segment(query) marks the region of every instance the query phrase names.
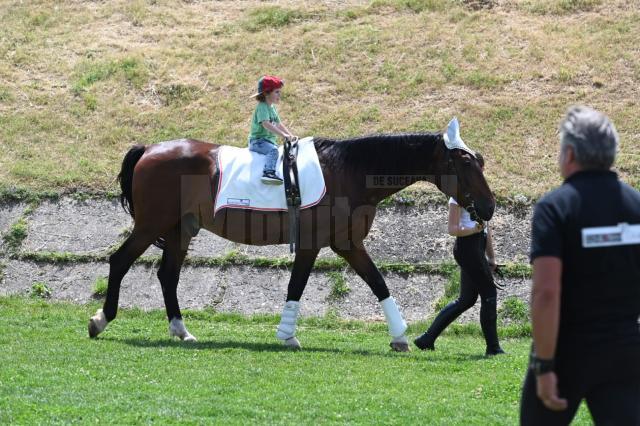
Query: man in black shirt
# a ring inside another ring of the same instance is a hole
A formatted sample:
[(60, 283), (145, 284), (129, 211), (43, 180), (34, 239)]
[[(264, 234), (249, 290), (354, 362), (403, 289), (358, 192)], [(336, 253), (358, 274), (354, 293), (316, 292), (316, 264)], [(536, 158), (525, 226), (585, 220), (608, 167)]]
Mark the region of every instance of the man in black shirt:
[(569, 110), (561, 125), (560, 170), (565, 180), (562, 186), (543, 197), (535, 207), (532, 228), (531, 259), (533, 266), (533, 284), (531, 306), (533, 341), (530, 367), (524, 383), (521, 405), (521, 425), (569, 425), (584, 398), (596, 424), (619, 425), (640, 425), (640, 330), (638, 321), (640, 314), (640, 193), (624, 183), (610, 169), (614, 161), (618, 144), (618, 136), (612, 123), (601, 113), (587, 107), (575, 107)]

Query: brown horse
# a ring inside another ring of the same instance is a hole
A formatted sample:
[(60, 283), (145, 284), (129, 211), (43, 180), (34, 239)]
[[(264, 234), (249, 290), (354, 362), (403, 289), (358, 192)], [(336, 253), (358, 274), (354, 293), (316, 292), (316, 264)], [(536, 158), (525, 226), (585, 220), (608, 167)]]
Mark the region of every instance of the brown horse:
[[(314, 142), (326, 184), (326, 193), (319, 205), (300, 211), (300, 234), (283, 313), (277, 336), (287, 345), (300, 347), (294, 333), (300, 299), (320, 248), (328, 246), (348, 263), (370, 287), (380, 302), (388, 323), (394, 350), (407, 350), (406, 325), (380, 273), (366, 251), (363, 242), (370, 229), (380, 201), (416, 181), (428, 181), (434, 184), (445, 194), (453, 197), (479, 220), (491, 220), (495, 206), (495, 199), (472, 152), (462, 149), (447, 148), (443, 132), (370, 136), (340, 141), (316, 138)], [(94, 338), (116, 317), (121, 280), (134, 262), (153, 243), (164, 249), (158, 272), (169, 322), (170, 335), (186, 340), (195, 340), (183, 324), (177, 298), (177, 287), (180, 271), (191, 239), (201, 227), (234, 242), (253, 245), (264, 245), (288, 243), (288, 212), (268, 212), (238, 209), (221, 209), (214, 215), (214, 198), (219, 177), (216, 158), (221, 146), (194, 140), (175, 140), (147, 146), (134, 145), (125, 156), (119, 178), (122, 191), (121, 200), (123, 207), (129, 211), (135, 222), (132, 233), (109, 259), (110, 267), (107, 293), (103, 308), (89, 321), (89, 335)]]

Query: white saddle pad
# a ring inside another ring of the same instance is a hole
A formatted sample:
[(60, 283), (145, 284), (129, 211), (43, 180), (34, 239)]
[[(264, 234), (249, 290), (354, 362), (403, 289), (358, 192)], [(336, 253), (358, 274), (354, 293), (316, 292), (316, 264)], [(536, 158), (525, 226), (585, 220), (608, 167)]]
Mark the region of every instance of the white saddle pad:
[[(214, 215), (220, 208), (232, 208), (271, 211), (287, 211), (284, 185), (269, 185), (261, 182), (266, 156), (251, 151), (247, 148), (239, 148), (228, 146), (222, 146), (218, 152), (218, 167), (220, 171), (220, 177), (215, 202)], [(320, 201), (326, 192), (325, 184), (312, 136), (299, 140), (299, 145), (297, 161), (300, 184), (301, 198), (301, 209), (312, 207)], [(283, 146), (280, 146), (276, 170), (277, 175), (282, 178), (283, 170)]]

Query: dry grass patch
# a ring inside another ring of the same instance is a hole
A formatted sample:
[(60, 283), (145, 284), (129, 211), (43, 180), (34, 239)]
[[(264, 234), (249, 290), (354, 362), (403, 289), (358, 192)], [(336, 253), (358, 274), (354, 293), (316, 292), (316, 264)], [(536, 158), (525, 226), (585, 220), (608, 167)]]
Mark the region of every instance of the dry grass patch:
[(526, 0), (520, 3), (521, 8), (528, 11), (539, 14), (565, 14), (588, 11), (591, 11), (602, 4), (602, 0)]
[(454, 114), (460, 117), (464, 140), (487, 156), (489, 181), (499, 195), (507, 197), (520, 193), (535, 197), (560, 182), (556, 172), (557, 124), (569, 104), (586, 103), (604, 111), (614, 120), (623, 138), (619, 169), (624, 178), (639, 187), (640, 123), (635, 105), (640, 85), (640, 59), (634, 54), (640, 34), (640, 14), (625, 0), (604, 3), (592, 0), (552, 2), (545, 0), (483, 2), (479, 11), (472, 2), (452, 0), (390, 0), (338, 2), (172, 2), (168, 1), (56, 2), (43, 0), (27, 5), (14, 1), (0, 6), (0, 56), (0, 141), (0, 187), (16, 185), (33, 189), (70, 189), (115, 190), (114, 179), (124, 152), (132, 144), (186, 137), (244, 146), (254, 102), (248, 99), (259, 76), (267, 72), (281, 75), (287, 82), (280, 110), (283, 118), (299, 135), (320, 135), (340, 138), (369, 133), (442, 129)]

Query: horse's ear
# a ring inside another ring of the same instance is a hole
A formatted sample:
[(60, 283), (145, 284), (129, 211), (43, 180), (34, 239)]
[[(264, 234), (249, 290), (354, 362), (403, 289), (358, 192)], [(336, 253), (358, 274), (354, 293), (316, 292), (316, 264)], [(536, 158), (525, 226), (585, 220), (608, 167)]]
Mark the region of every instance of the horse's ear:
[(449, 123), (447, 128), (447, 132), (448, 140), (452, 143), (456, 143), (461, 142), (459, 124), (457, 117), (454, 117)]
[(453, 150), (458, 149), (466, 152), (475, 157), (474, 151), (469, 148), (464, 142), (461, 138), (460, 133), (460, 126), (456, 116), (449, 123), (446, 131), (443, 135), (445, 145), (449, 150)]

